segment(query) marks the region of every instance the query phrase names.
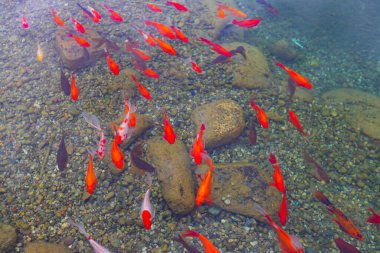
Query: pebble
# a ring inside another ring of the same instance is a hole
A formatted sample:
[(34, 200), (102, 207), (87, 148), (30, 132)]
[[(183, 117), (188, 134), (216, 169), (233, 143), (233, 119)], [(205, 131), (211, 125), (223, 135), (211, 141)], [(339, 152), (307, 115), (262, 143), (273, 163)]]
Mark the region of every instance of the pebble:
[(219, 215), (222, 210), (219, 208), (215, 206), (211, 206), (213, 207), (208, 208), (208, 212), (213, 215), (215, 216)]
[(107, 193), (104, 198), (107, 202), (108, 201), (115, 196), (115, 194), (112, 190), (111, 192)]

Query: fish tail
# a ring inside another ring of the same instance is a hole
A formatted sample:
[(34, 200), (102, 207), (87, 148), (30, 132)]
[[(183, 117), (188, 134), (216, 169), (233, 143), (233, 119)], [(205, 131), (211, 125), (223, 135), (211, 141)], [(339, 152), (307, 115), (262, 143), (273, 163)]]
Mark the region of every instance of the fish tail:
[(250, 105), (255, 109), (257, 105), (256, 104), (252, 98), (250, 101)]
[(291, 243), (292, 241), (293, 246), (297, 251), (297, 253), (299, 249), (300, 251), (304, 249), (303, 248), (298, 238), (296, 238), (298, 237), (294, 235), (290, 235)]
[(199, 233), (195, 231), (191, 230), (188, 230), (186, 231), (180, 236), (185, 237), (199, 237)]
[(90, 237), (88, 233), (86, 231), (83, 224), (79, 223), (75, 223), (74, 221), (70, 220), (68, 220), (68, 223), (78, 228), (80, 233), (87, 237), (88, 238)]
[(73, 34), (72, 33), (68, 33), (69, 38), (70, 37), (73, 37)]
[(276, 60), (275, 62), (276, 66), (278, 66), (284, 69), (287, 67), (282, 63)]
[(319, 201), (328, 206), (332, 205), (328, 198), (320, 191), (316, 191), (314, 194), (314, 195)]

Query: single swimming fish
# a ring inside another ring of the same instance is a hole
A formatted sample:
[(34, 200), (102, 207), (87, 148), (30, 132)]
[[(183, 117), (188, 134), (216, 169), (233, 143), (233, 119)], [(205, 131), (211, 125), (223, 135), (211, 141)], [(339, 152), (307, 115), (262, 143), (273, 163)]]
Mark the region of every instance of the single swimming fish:
[(323, 193), (319, 191), (315, 191), (314, 195), (320, 202), (327, 206), (327, 210), (335, 215), (335, 217), (331, 219), (340, 227), (340, 229), (343, 231), (354, 238), (359, 240), (361, 241), (365, 239), (359, 229), (355, 226), (351, 220), (346, 217), (342, 211), (335, 207)]
[(96, 23), (101, 22), (99, 21), (103, 18), (102, 17), (99, 12), (90, 6), (87, 6), (87, 7), (89, 10), (93, 15), (93, 22)]
[(223, 55), (227, 57), (231, 57), (232, 56), (231, 52), (227, 50), (227, 49), (222, 46), (207, 39), (202, 37), (199, 37), (198, 40), (203, 42), (211, 46), (211, 49), (219, 54)]
[(37, 60), (41, 62), (42, 62), (43, 58), (43, 52), (41, 48), (39, 43), (38, 42), (37, 49)]
[(187, 63), (190, 63), (193, 70), (194, 71), (198, 73), (199, 74), (203, 73), (202, 72), (202, 70), (196, 62), (191, 59), (191, 57), (190, 57), (184, 61)]
[(183, 237), (197, 237), (201, 242), (203, 246), (204, 250), (205, 253), (219, 253), (219, 251), (206, 237), (199, 233), (195, 231), (191, 230), (188, 230), (181, 235)]
[(198, 175), (199, 179), (200, 177), (201, 182), (197, 192), (195, 203), (198, 206), (202, 205), (202, 203), (206, 202), (210, 205), (212, 201), (212, 173), (214, 169), (211, 158), (206, 154), (202, 155), (202, 160), (205, 160), (209, 167), (209, 169), (204, 176), (203, 180), (199, 174)]
[(112, 125), (115, 131), (115, 136), (112, 144), (111, 151), (111, 158), (114, 164), (118, 169), (122, 170), (124, 166), (124, 156), (117, 144), (117, 128), (113, 123)]
[(309, 135), (305, 132), (304, 131), (301, 124), (300, 123), (294, 111), (289, 111), (289, 120), (292, 124), (294, 126), (300, 131), (303, 137), (305, 137)]
[(237, 9), (230, 7), (225, 4), (218, 3), (218, 8), (222, 8), (223, 10), (227, 11), (233, 15), (234, 16), (240, 18), (244, 18), (244, 19), (248, 17), (245, 13)]
[(282, 199), (280, 207), (278, 214), (280, 221), (280, 223), (283, 225), (281, 226), (285, 226), (287, 221), (287, 204), (286, 191), (285, 189), (282, 193)]
[(161, 23), (156, 22), (148, 20), (144, 20), (145, 25), (150, 26), (152, 26), (156, 28), (156, 29), (161, 35), (170, 39), (175, 39), (176, 37), (175, 33), (173, 32), (171, 28)]
[(323, 180), (325, 183), (329, 183), (329, 178), (328, 174), (324, 171), (322, 167), (317, 161), (313, 159), (309, 153), (305, 150), (303, 150), (303, 152), (304, 160), (308, 163), (313, 166), (315, 170), (314, 172), (315, 178), (316, 176), (319, 180)]
[(194, 163), (195, 161), (196, 165), (200, 165), (202, 162), (203, 158), (206, 154), (205, 148), (204, 145), (202, 138), (203, 138), (203, 133), (206, 128), (205, 124), (203, 120), (203, 116), (201, 114), (201, 119), (202, 121), (200, 129), (198, 133), (194, 142), (193, 146), (190, 151), (190, 155), (194, 158)]
[(72, 71), (71, 78), (71, 97), (73, 101), (76, 101), (78, 99), (80, 92), (79, 88), (76, 86), (75, 81), (75, 77), (73, 72)]
[(367, 219), (367, 222), (374, 224), (380, 224), (380, 215), (377, 214), (374, 210), (374, 209), (370, 207), (369, 209), (372, 213), (372, 216)]
[(138, 82), (137, 78), (133, 75), (131, 75), (132, 79), (137, 85), (141, 95), (148, 100), (151, 100), (151, 96), (148, 90), (139, 82)]
[(85, 47), (89, 47), (91, 46), (89, 42), (88, 42), (84, 39), (75, 35), (71, 34), (73, 33), (68, 33), (68, 36), (74, 39), (75, 39), (75, 40), (80, 46)]
[(71, 94), (71, 87), (68, 79), (65, 75), (65, 74), (62, 68), (61, 69), (61, 79), (60, 77), (61, 83), (61, 87), (65, 95), (68, 96)]
[(134, 48), (131, 49), (131, 50), (134, 55), (145, 61), (150, 61), (150, 59), (151, 59), (149, 55), (138, 49)]
[(263, 215), (268, 220), (270, 224), (274, 229), (277, 234), (277, 238), (279, 245), (280, 250), (284, 253), (304, 253), (304, 250), (297, 237), (293, 235), (290, 235), (287, 233), (276, 224), (267, 213), (261, 206), (255, 203), (254, 206), (257, 211)]
[(167, 109), (163, 108), (164, 120), (164, 133), (163, 138), (170, 144), (174, 144), (176, 139), (176, 135), (173, 129), (172, 125), (171, 125), (167, 115), (166, 110)]
[(92, 115), (87, 112), (83, 112), (81, 115), (89, 125), (99, 131), (100, 137), (100, 139), (98, 143), (98, 148), (95, 152), (99, 157), (102, 161), (103, 160), (105, 153), (105, 151), (106, 141), (104, 132), (100, 125), (100, 120), (94, 115)]
[(110, 70), (113, 74), (118, 75), (119, 73), (119, 65), (110, 57), (108, 52), (106, 48), (104, 48), (104, 50), (108, 64)]
[(291, 38), (291, 40), (294, 44), (303, 49), (304, 49), (304, 47), (299, 40), (295, 38)]
[(307, 89), (312, 89), (312, 86), (308, 80), (308, 79), (303, 76), (302, 75), (287, 67), (283, 64), (280, 62), (276, 61), (276, 65), (280, 67), (286, 71), (291, 79), (299, 86), (303, 87)]
[(68, 160), (68, 153), (65, 144), (64, 138), (65, 136), (63, 132), (61, 139), (58, 150), (56, 159), (58, 167), (61, 172), (65, 170), (67, 166)]
[(155, 216), (155, 211), (150, 201), (151, 186), (152, 182), (152, 178), (151, 174), (148, 173), (147, 175), (148, 189), (145, 194), (144, 199), (141, 206), (140, 212), (140, 216), (144, 225), (145, 229), (149, 230), (151, 229), (152, 221)]
[(175, 32), (176, 38), (184, 42), (184, 43), (188, 43), (189, 41), (189, 40), (185, 34), (178, 28), (173, 25), (169, 27)]
[(346, 242), (342, 239), (340, 238), (336, 238), (335, 241), (337, 247), (341, 253), (361, 253), (361, 251), (360, 251), (352, 245)]
[(261, 21), (261, 19), (257, 18), (258, 19), (241, 20), (235, 20), (237, 19), (232, 20), (232, 24), (234, 24), (241, 27), (245, 28), (249, 28), (257, 26)]
[(156, 5), (151, 3), (147, 3), (146, 5), (151, 11), (156, 12), (162, 12), (161, 8)]
[(68, 222), (72, 225), (77, 227), (78, 228), (80, 233), (84, 235), (87, 239), (92, 247), (95, 253), (112, 253), (108, 249), (100, 245), (100, 244), (93, 240), (91, 236), (86, 232), (84, 227), (83, 224), (79, 224), (74, 222), (70, 220)]
[(89, 161), (87, 169), (87, 172), (85, 180), (86, 187), (89, 194), (93, 194), (97, 183), (97, 179), (93, 166), (93, 159), (92, 154), (89, 154)]
[(110, 17), (113, 21), (118, 22), (123, 22), (123, 18), (119, 15), (119, 13), (110, 8), (108, 5), (104, 4), (103, 6), (107, 9), (110, 14)]
[(150, 34), (150, 37), (154, 39), (157, 44), (162, 50), (163, 51), (168, 54), (175, 55), (178, 53), (176, 51), (169, 43), (162, 40), (153, 36), (154, 35)]
[(269, 126), (268, 119), (264, 111), (255, 103), (253, 99), (251, 99), (250, 102), (252, 108), (256, 111), (256, 115), (257, 119), (264, 129), (268, 128)]
[(166, 4), (171, 5), (177, 9), (179, 11), (186, 12), (188, 11), (187, 7), (186, 7), (183, 5), (176, 2), (171, 1), (167, 1)]
[(157, 46), (156, 45), (155, 41), (148, 35), (140, 29), (137, 28), (132, 26), (144, 39), (145, 42), (149, 45), (153, 47)]
[(78, 31), (83, 34), (84, 32), (85, 34), (85, 29), (83, 25), (75, 19), (76, 18), (71, 17), (73, 23), (74, 23), (77, 30)]
[[(231, 55), (233, 56), (237, 54), (238, 53), (246, 60), (247, 58), (245, 50), (246, 49), (242, 46), (238, 46), (237, 48), (230, 51)], [(219, 56), (215, 58), (212, 62), (214, 64), (222, 63), (226, 63), (229, 62), (230, 59), (231, 58), (224, 55), (219, 55)]]
[(281, 193), (284, 193), (286, 190), (282, 174), (280, 168), (279, 163), (278, 165), (277, 160), (273, 153), (270, 153), (269, 160), (274, 170), (274, 172), (272, 176), (273, 180), (273, 182), (269, 183), (269, 187), (270, 186), (276, 187)]
[(22, 26), (24, 29), (28, 29), (29, 27), (29, 25), (25, 17), (23, 15), (21, 18)]
[(62, 20), (56, 13), (54, 9), (55, 8), (52, 8), (52, 12), (53, 18), (55, 22), (58, 26), (64, 26), (64, 22)]

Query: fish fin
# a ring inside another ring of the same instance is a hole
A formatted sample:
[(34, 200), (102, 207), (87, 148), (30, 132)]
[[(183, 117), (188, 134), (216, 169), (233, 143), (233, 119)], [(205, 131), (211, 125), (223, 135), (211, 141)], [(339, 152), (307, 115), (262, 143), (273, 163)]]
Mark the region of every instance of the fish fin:
[(314, 195), (319, 201), (328, 206), (332, 205), (331, 204), (331, 203), (327, 197), (321, 192), (320, 191), (316, 191), (314, 194)]
[(291, 240), (293, 245), (295, 249), (299, 250), (303, 249), (303, 248), (297, 236), (293, 235), (290, 235)]
[(70, 220), (68, 220), (68, 223), (78, 228), (80, 233), (87, 237), (88, 238), (89, 238), (89, 234), (86, 231), (83, 224), (81, 223), (75, 223), (74, 221)]
[(100, 122), (99, 118), (98, 117), (87, 112), (82, 112), (81, 116), (82, 116), (89, 125), (100, 131), (101, 131)]
[(188, 230), (181, 234), (182, 237), (198, 237), (199, 235), (199, 233), (195, 231), (191, 230)]

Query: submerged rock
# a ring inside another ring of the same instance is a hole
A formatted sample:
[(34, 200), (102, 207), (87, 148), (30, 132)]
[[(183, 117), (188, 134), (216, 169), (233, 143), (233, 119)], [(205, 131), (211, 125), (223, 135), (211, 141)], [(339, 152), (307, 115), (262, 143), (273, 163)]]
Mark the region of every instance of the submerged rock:
[(243, 109), (239, 104), (232, 100), (226, 99), (215, 101), (198, 107), (194, 110), (192, 114), (192, 118), (196, 126), (195, 131), (195, 135), (198, 133), (202, 122), (201, 123), (200, 113), (202, 113), (204, 117), (206, 128), (203, 139), (207, 148), (214, 148), (231, 142), (237, 138), (241, 134), (244, 129), (245, 124), (244, 117)]
[(28, 243), (24, 250), (24, 253), (67, 253), (71, 252), (70, 250), (62, 245), (52, 243), (40, 242), (31, 242), (33, 243)]
[[(265, 219), (254, 207), (254, 203), (257, 203), (263, 207), (273, 219), (277, 220), (277, 214), (281, 200), (281, 195), (277, 189), (273, 187), (269, 187), (267, 183), (271, 181), (271, 176), (267, 174), (265, 170), (252, 163), (242, 163), (220, 164), (214, 164), (216, 169), (213, 173), (212, 190), (213, 204), (227, 211), (251, 217), (261, 221), (265, 221)], [(208, 166), (204, 164), (198, 167), (201, 174), (204, 175), (208, 168)]]
[(174, 144), (170, 144), (161, 137), (154, 137), (146, 142), (147, 146), (146, 153), (146, 160), (155, 168), (163, 197), (172, 211), (177, 214), (185, 214), (189, 213), (193, 210), (195, 202), (194, 184), (192, 172), (190, 166), (190, 158), (185, 146), (181, 140), (177, 139)]
[(5, 224), (1, 223), (0, 226), (0, 252), (12, 252), (15, 250), (17, 239), (16, 229), (10, 225)]
[(286, 40), (282, 39), (281, 39), (271, 46), (270, 49), (271, 54), (275, 56), (278, 59), (283, 61), (290, 62), (300, 58), (300, 56), (295, 49), (292, 48)]
[(332, 90), (323, 94), (321, 98), (325, 99), (327, 104), (332, 105), (343, 103), (345, 110), (338, 113), (344, 113), (345, 119), (350, 123), (353, 128), (358, 129), (366, 135), (375, 139), (380, 140), (380, 97), (371, 94), (360, 90), (344, 88)]
[[(99, 33), (89, 27), (86, 27), (86, 33), (78, 35), (74, 30), (68, 27), (64, 27), (57, 30), (55, 38), (57, 48), (61, 59), (65, 67), (73, 70), (81, 68), (89, 65), (97, 61), (100, 57), (104, 56), (104, 48), (107, 48), (109, 50), (117, 50), (118, 48), (115, 44), (102, 37)], [(69, 37), (67, 33), (72, 33), (79, 36), (89, 42), (91, 46), (87, 48), (80, 46), (74, 39)]]
[(243, 46), (245, 50), (247, 60), (239, 54), (232, 56), (230, 62), (223, 65), (227, 67), (227, 72), (233, 74), (232, 85), (242, 88), (254, 89), (255, 88), (265, 88), (271, 85), (271, 74), (267, 60), (263, 53), (256, 47), (246, 43), (234, 42), (230, 43), (223, 44), (224, 47), (229, 50), (234, 50), (239, 46)]

